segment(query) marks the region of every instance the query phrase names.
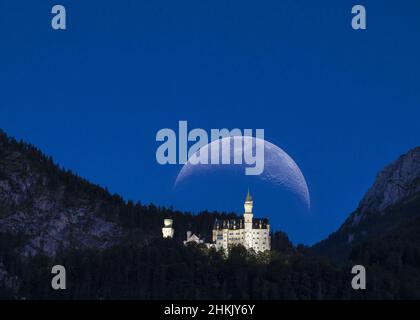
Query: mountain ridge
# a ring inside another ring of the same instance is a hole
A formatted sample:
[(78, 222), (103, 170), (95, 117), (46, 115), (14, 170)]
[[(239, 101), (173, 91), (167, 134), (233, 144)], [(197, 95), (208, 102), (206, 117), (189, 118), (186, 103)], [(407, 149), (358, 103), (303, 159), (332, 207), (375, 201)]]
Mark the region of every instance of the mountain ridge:
[[(399, 222), (420, 214), (419, 210), (420, 204), (417, 205), (420, 194), (420, 147), (416, 147), (401, 156), (379, 172), (374, 182), (360, 202), (358, 207), (344, 222), (337, 231), (333, 232), (330, 236), (316, 244), (312, 247), (316, 253), (326, 256), (335, 261), (341, 261), (346, 258), (354, 246), (368, 239), (377, 237), (392, 231), (399, 226)], [(410, 203), (415, 203), (415, 207), (410, 207)], [(405, 214), (395, 214), (403, 210)]]
[(55, 164), (52, 158), (46, 156), (36, 147), (10, 137), (0, 130), (0, 232), (13, 234), (27, 240), (20, 252), (25, 256), (31, 256), (41, 252), (53, 257), (60, 249), (70, 247), (82, 249), (95, 248), (107, 248), (124, 240), (127, 236), (136, 236), (138, 241), (142, 242), (161, 237), (161, 229), (164, 217), (175, 218), (175, 238), (184, 240), (187, 229), (191, 229), (194, 233), (209, 237), (215, 218), (232, 218), (237, 216), (233, 213), (220, 213), (204, 211), (196, 215), (186, 212), (175, 211), (171, 208), (159, 207), (152, 204), (143, 205), (139, 202), (127, 201), (117, 194), (110, 194), (106, 189), (94, 184)]

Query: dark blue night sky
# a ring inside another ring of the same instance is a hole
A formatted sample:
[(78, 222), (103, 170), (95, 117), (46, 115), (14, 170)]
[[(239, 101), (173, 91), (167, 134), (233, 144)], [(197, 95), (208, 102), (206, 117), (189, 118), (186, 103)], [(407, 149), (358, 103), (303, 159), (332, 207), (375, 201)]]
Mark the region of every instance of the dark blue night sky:
[[(294, 242), (313, 243), (325, 237), (337, 228), (357, 205), (380, 169), (403, 153), (420, 144), (420, 1), (362, 1), (367, 10), (367, 31), (354, 31), (350, 26), (353, 1), (299, 1), (293, 0), (251, 1), (144, 1), (140, 0), (98, 1), (26, 1), (0, 0), (0, 127), (10, 135), (34, 144), (63, 166), (125, 198), (197, 212), (203, 209), (241, 212), (246, 191), (249, 186), (255, 198), (255, 216), (269, 216), (272, 228), (285, 230)], [(174, 191), (173, 184), (181, 166), (161, 166), (155, 161), (156, 133), (161, 128), (177, 129), (179, 120), (187, 120), (190, 128), (263, 128), (267, 140), (284, 149), (299, 165), (308, 183), (312, 205), (310, 213), (304, 211), (286, 191), (257, 181), (229, 176), (207, 177), (190, 182), (189, 188)], [(50, 24), (52, 6), (59, 3), (67, 6), (67, 31), (53, 31)]]

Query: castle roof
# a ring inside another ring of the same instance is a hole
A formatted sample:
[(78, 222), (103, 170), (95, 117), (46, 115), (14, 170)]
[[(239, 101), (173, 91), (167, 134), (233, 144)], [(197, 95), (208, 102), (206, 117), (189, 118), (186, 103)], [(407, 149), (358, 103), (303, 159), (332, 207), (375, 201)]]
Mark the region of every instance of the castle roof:
[(253, 201), (249, 191), (249, 188), (246, 196), (246, 201), (245, 199), (246, 202)]

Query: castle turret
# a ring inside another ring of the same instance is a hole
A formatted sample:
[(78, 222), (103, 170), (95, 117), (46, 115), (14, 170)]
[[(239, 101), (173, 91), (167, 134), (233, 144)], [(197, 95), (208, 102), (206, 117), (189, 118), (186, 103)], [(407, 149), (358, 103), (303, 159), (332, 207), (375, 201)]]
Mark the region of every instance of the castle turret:
[(249, 190), (248, 190), (245, 201), (244, 206), (245, 211), (243, 217), (244, 215), (244, 227), (245, 231), (244, 238), (245, 242), (244, 244), (246, 248), (248, 248), (252, 247), (252, 239), (253, 219), (253, 211), (252, 213), (253, 205), (253, 200), (250, 194)]
[(174, 233), (173, 224), (173, 220), (171, 219), (164, 219), (164, 226), (162, 229), (163, 238), (172, 238)]
[(251, 213), (252, 215), (253, 204), (253, 200), (250, 194), (249, 190), (249, 188), (246, 197), (246, 199), (244, 205), (245, 213)]

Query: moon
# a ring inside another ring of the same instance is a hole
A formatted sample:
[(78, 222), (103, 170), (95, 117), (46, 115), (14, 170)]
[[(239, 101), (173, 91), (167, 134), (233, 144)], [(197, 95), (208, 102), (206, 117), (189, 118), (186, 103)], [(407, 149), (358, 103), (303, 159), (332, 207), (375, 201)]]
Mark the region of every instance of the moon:
[[(247, 164), (234, 164), (234, 158), (239, 155), (240, 157), (251, 149), (254, 155), (256, 154), (256, 144), (264, 143), (264, 169), (262, 173), (256, 177), (258, 178), (286, 189), (294, 194), (303, 201), (308, 210), (310, 209), (310, 196), (308, 186), (304, 177), (300, 169), (296, 163), (284, 150), (270, 142), (262, 139), (249, 136), (231, 136), (216, 140), (202, 147), (188, 158), (189, 159), (182, 167), (176, 179), (174, 186), (175, 188), (191, 176), (201, 174), (210, 174), (215, 170), (226, 169), (230, 171), (240, 169), (244, 170)], [(230, 154), (230, 164), (207, 164), (197, 163), (200, 153), (204, 152), (209, 155), (212, 149), (222, 146), (227, 142), (233, 150)]]

